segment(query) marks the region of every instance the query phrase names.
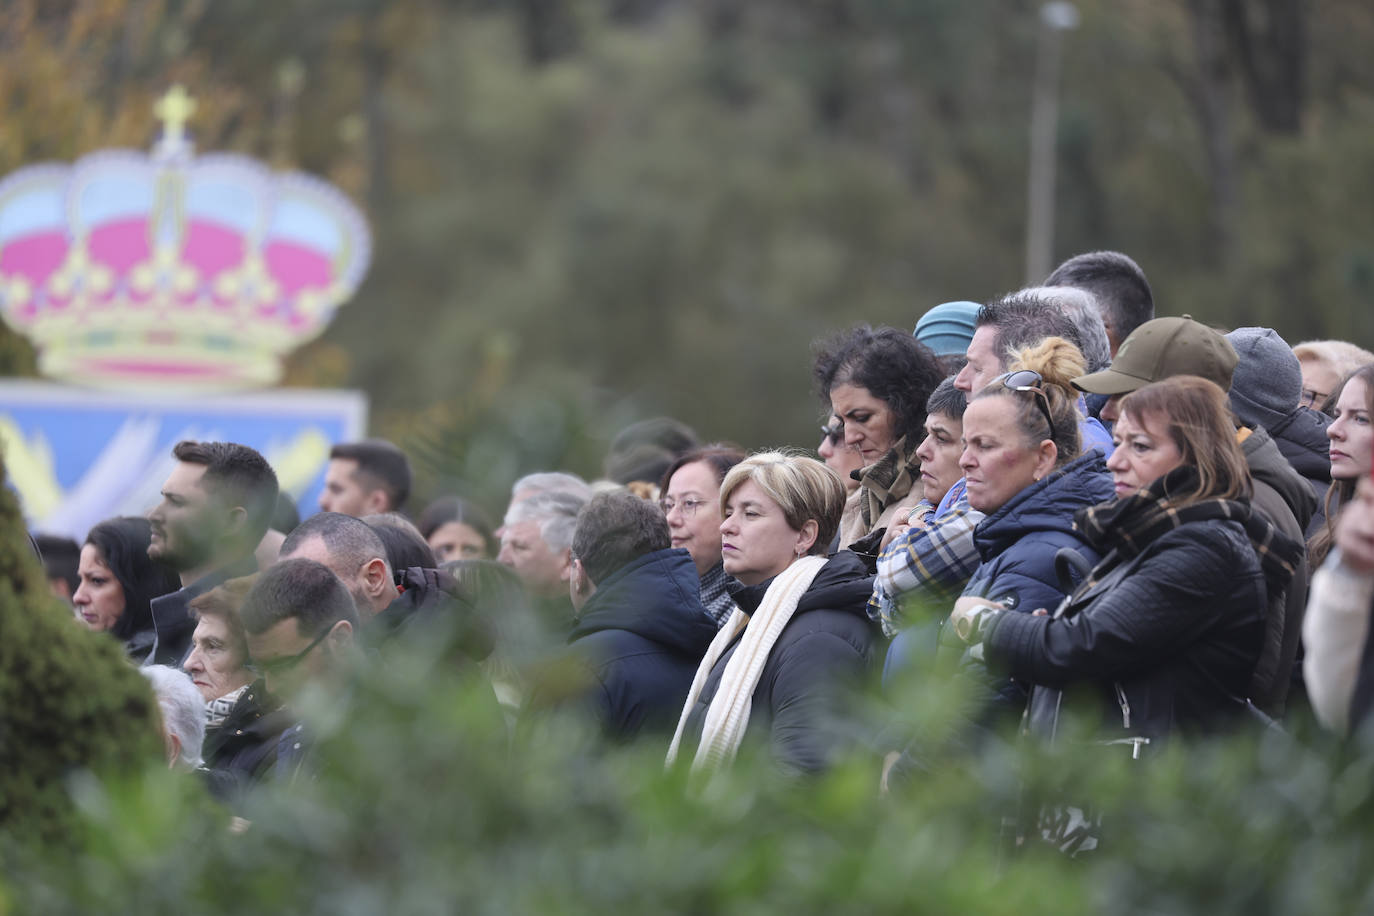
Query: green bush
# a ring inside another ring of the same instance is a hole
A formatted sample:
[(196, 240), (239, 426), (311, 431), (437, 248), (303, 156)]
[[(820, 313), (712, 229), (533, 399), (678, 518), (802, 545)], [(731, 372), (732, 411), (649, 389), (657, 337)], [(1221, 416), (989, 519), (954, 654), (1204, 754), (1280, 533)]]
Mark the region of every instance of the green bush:
[[(193, 777), (174, 783), (154, 763), (143, 778), (67, 782), (81, 830), (80, 851), (53, 856), (28, 843), (7, 873), (5, 893), (18, 911), (431, 913), (782, 912), (1174, 913), (1179, 912), (1356, 912), (1374, 904), (1368, 870), (1373, 761), (1354, 749), (1252, 736), (1173, 748), (1148, 762), (1083, 748), (1032, 754), (1009, 743), (966, 757), (948, 756), (888, 798), (877, 795), (875, 761), (859, 758), (822, 779), (786, 782), (748, 745), (732, 772), (698, 791), (681, 772), (663, 772), (664, 738), (608, 748), (579, 720), (560, 713), (532, 719), (510, 736), (473, 685), (421, 657), (368, 666), (345, 696), (314, 696), (307, 718), (319, 740), (315, 779), (264, 787), (246, 802), (247, 832), (230, 832), (228, 812), (207, 805)], [(1003, 819), (1066, 800), (1094, 803), (1102, 813), (1102, 845), (1091, 854), (1072, 860), (1031, 839), (1018, 845)], [(947, 692), (928, 683), (906, 715), (931, 722), (930, 741), (947, 729), (939, 710), (955, 707)]]
[(41, 567), (26, 535), (13, 493), (4, 487), (4, 469), (0, 465), (0, 832), (30, 841), (61, 843), (72, 840), (73, 821), (68, 784), (85, 773), (120, 774), (160, 759), (159, 721), (149, 685), (126, 661), (122, 647), (106, 635), (92, 633), (79, 626), (50, 593)]

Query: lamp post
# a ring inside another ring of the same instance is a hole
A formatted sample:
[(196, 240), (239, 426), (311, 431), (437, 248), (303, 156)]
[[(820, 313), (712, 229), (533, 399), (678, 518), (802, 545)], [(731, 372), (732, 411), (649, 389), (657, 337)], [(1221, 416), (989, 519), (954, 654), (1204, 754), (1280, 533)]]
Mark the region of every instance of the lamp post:
[(1058, 119), (1058, 81), (1060, 66), (1062, 32), (1078, 27), (1079, 19), (1078, 9), (1068, 0), (1055, 0), (1041, 6), (1031, 113), (1026, 255), (1026, 285), (1039, 285), (1052, 269), (1056, 159), (1056, 138)]

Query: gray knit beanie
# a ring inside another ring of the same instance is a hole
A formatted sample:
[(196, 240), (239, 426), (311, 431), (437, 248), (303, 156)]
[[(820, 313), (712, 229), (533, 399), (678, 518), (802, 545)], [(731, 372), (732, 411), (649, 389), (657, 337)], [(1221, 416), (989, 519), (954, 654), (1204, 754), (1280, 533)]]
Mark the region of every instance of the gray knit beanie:
[(1299, 361), (1283, 338), (1273, 329), (1258, 327), (1243, 327), (1226, 334), (1238, 356), (1238, 363), (1234, 371), (1230, 393), (1230, 403), (1238, 418), (1247, 426), (1270, 428), (1293, 413), (1298, 407), (1302, 389), (1302, 376)]

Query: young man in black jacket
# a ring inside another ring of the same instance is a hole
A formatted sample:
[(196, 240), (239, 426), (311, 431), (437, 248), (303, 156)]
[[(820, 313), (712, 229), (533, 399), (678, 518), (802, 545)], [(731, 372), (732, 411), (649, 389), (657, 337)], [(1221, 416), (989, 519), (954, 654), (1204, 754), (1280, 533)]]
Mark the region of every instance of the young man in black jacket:
[(717, 631), (702, 607), (696, 566), (687, 550), (671, 548), (668, 523), (658, 506), (622, 491), (596, 496), (580, 514), (572, 548), (573, 565), (569, 591), (577, 616), (568, 643), (586, 666), (591, 684), (582, 695), (608, 735), (627, 740), (646, 728), (670, 735), (680, 714), (700, 659)]

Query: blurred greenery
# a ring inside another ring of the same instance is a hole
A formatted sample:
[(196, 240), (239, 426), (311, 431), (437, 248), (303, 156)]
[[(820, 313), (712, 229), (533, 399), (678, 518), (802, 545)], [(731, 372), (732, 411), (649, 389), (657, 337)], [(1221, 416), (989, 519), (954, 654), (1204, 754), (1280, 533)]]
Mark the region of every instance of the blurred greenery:
[[(70, 607), (52, 596), (32, 542), (27, 537), (13, 492), (5, 486), (6, 473), (0, 464), (0, 830), (53, 846), (59, 851), (80, 833), (67, 789), (67, 780), (89, 778), (91, 774), (118, 776), (137, 771), (161, 752), (159, 714), (147, 682), (127, 663), (120, 642), (77, 625)], [(6, 836), (0, 836), (0, 862), (4, 859)]]
[[(367, 208), (377, 238), (373, 270), (356, 300), (288, 365), (288, 384), (362, 387), (372, 399), (374, 432), (399, 440), (418, 458), (420, 496), (458, 488), (497, 509), (518, 473), (561, 466), (594, 477), (610, 434), (633, 419), (664, 412), (749, 447), (814, 443), (817, 406), (809, 390), (810, 341), (858, 320), (909, 327), (928, 306), (951, 299), (985, 300), (1022, 284), (1026, 151), (1038, 4), (987, 0), (752, 0), (615, 0), (215, 3), (204, 0), (15, 0), (0, 7), (0, 172), (114, 145), (146, 147), (153, 136), (152, 100), (183, 81), (201, 104), (192, 126), (201, 149), (237, 150), (327, 176)], [(785, 783), (752, 751), (704, 795), (661, 767), (666, 740), (600, 748), (581, 722), (551, 714), (508, 736), (464, 681), (435, 670), (433, 658), (369, 667), (349, 693), (309, 718), (322, 743), (317, 781), (265, 788), (247, 802), (248, 832), (236, 834), (193, 779), (166, 772), (146, 734), (92, 768), (24, 765), (62, 812), (58, 841), (20, 817), (0, 826), (0, 912), (987, 912), (991, 913), (1362, 912), (1373, 910), (1370, 753), (1309, 734), (1177, 745), (1145, 764), (1098, 754), (995, 746), (975, 757), (947, 756), (886, 798), (876, 794), (877, 759), (858, 759), (822, 780)], [(1055, 257), (1106, 246), (1133, 254), (1150, 275), (1160, 313), (1278, 327), (1291, 341), (1328, 335), (1374, 344), (1374, 172), (1373, 10), (1358, 0), (1081, 0), (1082, 25), (1064, 37)], [(1090, 799), (1103, 814), (1103, 846), (1080, 861), (1009, 842), (1002, 818), (1068, 800)], [(855, 728), (898, 718), (938, 748), (959, 703), (941, 682), (906, 685), (896, 711), (878, 706), (856, 717)], [(0, 330), (0, 373), (33, 374), (32, 350)], [(143, 695), (128, 701), (132, 722), (149, 714)], [(135, 751), (149, 766), (133, 776), (121, 761)], [(29, 651), (7, 621), (1, 644)], [(25, 603), (1, 593), (6, 614)]]
[[(557, 466), (595, 476), (607, 440), (624, 422), (664, 412), (689, 422), (706, 439), (732, 439), (748, 447), (813, 444), (818, 406), (809, 389), (810, 342), (824, 332), (860, 321), (910, 327), (926, 308), (949, 299), (987, 300), (1022, 283), (1030, 90), (1036, 55), (1038, 3), (985, 0), (755, 0), (747, 5), (708, 0), (420, 0), (402, 5), (376, 0), (208, 3), (203, 0), (13, 1), (0, 12), (1, 170), (117, 144), (146, 146), (154, 130), (151, 100), (179, 80), (201, 101), (192, 127), (202, 148), (239, 150), (329, 177), (367, 207), (376, 236), (374, 269), (325, 335), (290, 360), (288, 384), (362, 387), (372, 398), (374, 430), (424, 452), (417, 493), (425, 498), (462, 481), (497, 510), (518, 473)], [(1161, 315), (1187, 312), (1219, 325), (1273, 324), (1292, 341), (1326, 335), (1374, 344), (1374, 188), (1371, 184), (1374, 14), (1361, 0), (1081, 0), (1081, 25), (1063, 38), (1055, 258), (1105, 246), (1130, 252), (1149, 273)], [(0, 372), (32, 374), (33, 355), (7, 332), (0, 333)]]
[[(820, 780), (783, 780), (748, 742), (734, 769), (698, 792), (682, 771), (663, 771), (664, 735), (629, 746), (598, 747), (588, 724), (560, 713), (531, 719), (511, 737), (472, 683), (437, 667), (430, 653), (366, 667), (348, 691), (314, 695), (306, 718), (319, 741), (317, 779), (260, 788), (239, 812), (251, 822), (246, 831), (231, 831), (229, 813), (206, 804), (196, 776), (172, 773), (152, 758), (144, 775), (101, 782), (84, 775), (67, 781), (77, 818), (73, 844), (52, 848), (0, 827), (0, 911), (55, 913), (119, 912), (522, 913), (666, 912), (775, 913), (1352, 913), (1374, 905), (1374, 880), (1369, 871), (1374, 760), (1365, 749), (1245, 735), (1226, 742), (1180, 743), (1147, 761), (1131, 761), (1127, 752), (1067, 743), (1055, 752), (995, 745), (932, 769), (880, 798), (874, 759), (857, 759)], [(1002, 819), (1064, 802), (1095, 804), (1102, 820), (1098, 850), (1071, 860), (1031, 837), (1018, 847)], [(948, 684), (912, 682), (902, 690), (904, 716), (944, 729), (954, 702)], [(874, 707), (868, 715), (879, 721), (894, 713)]]

